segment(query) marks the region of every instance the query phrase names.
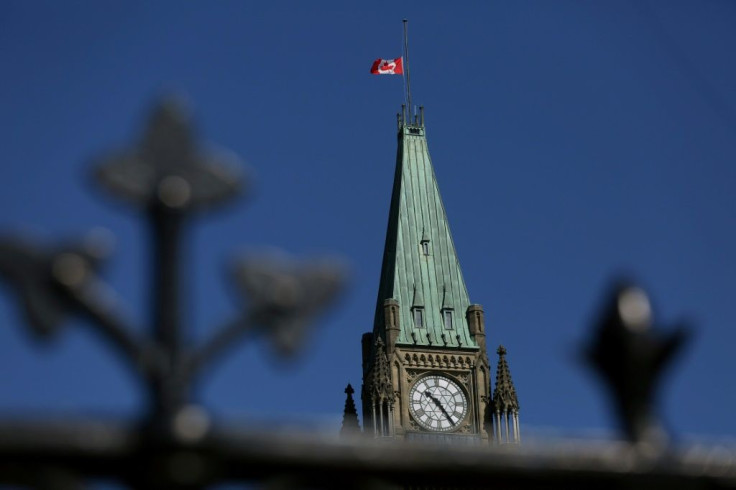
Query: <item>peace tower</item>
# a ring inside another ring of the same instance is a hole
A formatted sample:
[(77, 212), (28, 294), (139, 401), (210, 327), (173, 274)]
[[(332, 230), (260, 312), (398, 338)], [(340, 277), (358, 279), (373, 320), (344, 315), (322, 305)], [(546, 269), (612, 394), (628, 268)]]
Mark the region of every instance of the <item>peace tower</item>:
[[(495, 386), (492, 392), (492, 375), (486, 348), (486, 328), (483, 306), (470, 302), (428, 150), (423, 111), (421, 107), (419, 115), (407, 117), (405, 109), (398, 116), (398, 144), (395, 173), (373, 330), (362, 337), (363, 383), (361, 391), (364, 433), (379, 437), (437, 440), (450, 443), (518, 442), (520, 438), (518, 413), (519, 406), (503, 347), (499, 347)], [(357, 415), (349, 414), (346, 402), (345, 422), (357, 425)], [(352, 406), (352, 387), (345, 391)]]

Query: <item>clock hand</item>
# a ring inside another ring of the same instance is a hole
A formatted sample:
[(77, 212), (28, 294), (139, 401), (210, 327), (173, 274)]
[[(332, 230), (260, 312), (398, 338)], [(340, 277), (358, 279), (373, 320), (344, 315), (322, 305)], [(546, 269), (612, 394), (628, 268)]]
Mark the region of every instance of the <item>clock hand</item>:
[(451, 416), (448, 413), (444, 407), (438, 399), (434, 396), (432, 394), (429, 390), (425, 390), (424, 394), (433, 401), (445, 416), (451, 423), (454, 423)]

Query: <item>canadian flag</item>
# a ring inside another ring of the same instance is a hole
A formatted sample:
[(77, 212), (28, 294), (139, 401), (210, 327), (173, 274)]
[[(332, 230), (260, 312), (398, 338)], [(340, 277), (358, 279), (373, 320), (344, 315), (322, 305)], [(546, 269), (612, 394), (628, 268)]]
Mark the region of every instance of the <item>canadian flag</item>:
[(382, 59), (378, 59), (374, 61), (371, 69), (371, 74), (383, 75), (387, 74), (391, 75), (398, 74), (403, 74), (403, 57), (399, 57), (399, 58), (391, 60)]

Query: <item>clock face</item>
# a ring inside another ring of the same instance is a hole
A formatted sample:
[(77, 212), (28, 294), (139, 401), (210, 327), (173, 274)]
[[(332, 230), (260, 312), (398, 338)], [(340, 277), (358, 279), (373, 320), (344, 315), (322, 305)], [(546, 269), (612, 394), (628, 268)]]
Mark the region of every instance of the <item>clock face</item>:
[(466, 416), (468, 409), (467, 399), (463, 391), (457, 383), (443, 376), (433, 375), (422, 378), (415, 383), (410, 392), (410, 411), (415, 421), (424, 428), (433, 431), (449, 431), (457, 428)]

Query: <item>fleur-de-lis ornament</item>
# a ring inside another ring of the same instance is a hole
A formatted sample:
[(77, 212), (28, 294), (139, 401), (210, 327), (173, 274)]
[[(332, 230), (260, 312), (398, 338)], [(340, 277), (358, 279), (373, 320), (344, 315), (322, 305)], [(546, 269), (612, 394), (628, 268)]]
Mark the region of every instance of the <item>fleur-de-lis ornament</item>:
[(81, 316), (119, 350), (135, 369), (152, 399), (146, 427), (154, 428), (147, 437), (155, 436), (154, 450), (172, 438), (191, 442), (194, 433), (200, 439), (208, 434), (207, 415), (192, 403), (192, 384), (203, 367), (249, 332), (265, 334), (283, 354), (294, 354), (302, 345), (308, 327), (333, 299), (342, 286), (345, 275), (334, 261), (295, 263), (255, 257), (235, 264), (233, 274), (244, 304), (237, 318), (218, 329), (203, 344), (191, 346), (181, 314), (183, 281), (182, 276), (181, 230), (193, 213), (219, 205), (238, 195), (243, 187), (243, 179), (234, 158), (224, 152), (216, 153), (204, 151), (195, 139), (188, 114), (183, 105), (174, 99), (167, 99), (156, 106), (140, 141), (131, 148), (110, 152), (96, 160), (95, 175), (104, 188), (142, 212), (150, 226), (154, 267), (150, 285), (151, 323), (148, 329), (138, 329), (126, 324), (107, 300), (110, 289), (97, 274), (104, 255), (90, 240), (56, 247), (47, 247), (12, 237), (0, 239), (0, 275), (13, 285), (18, 292), (29, 324), (34, 332), (44, 337), (55, 332), (68, 316)]
[(654, 328), (652, 308), (649, 298), (643, 289), (628, 281), (618, 281), (608, 295), (606, 302), (595, 327), (595, 332), (586, 350), (587, 359), (604, 380), (613, 397), (620, 424), (626, 436), (631, 442), (655, 449), (663, 448), (667, 441), (667, 437), (655, 412), (655, 402), (661, 376), (664, 370), (684, 344), (689, 336), (689, 330), (684, 326), (679, 326), (667, 332)]
[(227, 153), (206, 153), (201, 150), (194, 139), (188, 112), (182, 102), (175, 99), (167, 99), (155, 108), (141, 141), (131, 149), (114, 151), (99, 159), (96, 175), (101, 184), (111, 192), (142, 208), (161, 206), (174, 210), (190, 211), (212, 206), (225, 202), (240, 193), (243, 186), (243, 180), (240, 174), (237, 159)]

